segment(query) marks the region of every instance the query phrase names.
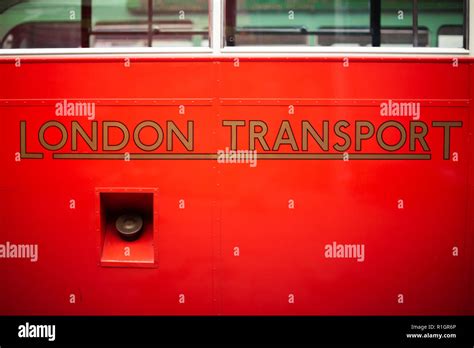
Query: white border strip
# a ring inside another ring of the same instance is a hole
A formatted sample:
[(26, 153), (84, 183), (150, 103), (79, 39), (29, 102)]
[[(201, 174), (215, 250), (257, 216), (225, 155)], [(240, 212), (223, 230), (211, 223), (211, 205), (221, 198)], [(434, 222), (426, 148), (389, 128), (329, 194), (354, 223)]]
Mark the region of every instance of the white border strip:
[(73, 48), (35, 49), (0, 49), (0, 56), (51, 55), (112, 55), (121, 54), (125, 55), (132, 54), (159, 54), (163, 53), (170, 54), (187, 54), (191, 53), (196, 54), (209, 54), (213, 53), (212, 49), (207, 47), (141, 47), (137, 48)]
[(210, 33), (212, 53), (217, 56), (221, 51), (221, 48), (223, 40), (223, 0), (209, 0), (212, 2), (211, 7), (211, 11), (212, 19), (210, 29)]
[(351, 47), (347, 47), (343, 48), (339, 47), (319, 47), (297, 46), (241, 46), (239, 47), (226, 47), (221, 50), (221, 55), (266, 53), (268, 55), (285, 53), (290, 54), (301, 54), (310, 55), (329, 54), (341, 56), (346, 55), (363, 55), (405, 55), (409, 54), (414, 55), (468, 55), (470, 51), (463, 48), (455, 49), (447, 49), (426, 47)]
[(212, 48), (202, 47), (157, 47), (149, 48), (145, 47), (141, 48), (110, 48), (106, 49), (94, 48), (52, 49), (8, 49), (0, 50), (0, 57), (5, 56), (10, 56), (14, 57), (23, 56), (88, 56), (145, 55), (169, 57), (170, 56), (197, 57), (237, 57), (260, 56), (270, 57), (327, 56), (446, 56), (468, 56), (471, 51), (464, 49), (415, 48), (353, 47), (343, 49), (336, 47), (315, 47), (293, 46), (250, 46), (232, 47), (220, 48), (221, 43), (220, 36), (212, 35)]
[[(215, 46), (211, 48), (203, 47), (196, 47), (190, 48), (186, 47), (178, 48), (171, 47), (137, 48), (112, 48), (108, 49), (92, 48), (54, 49), (0, 49), (0, 57), (5, 56), (10, 56), (14, 57), (23, 56), (101, 56), (120, 55), (124, 56), (131, 55), (174, 56), (193, 56), (197, 58), (201, 56), (220, 57), (237, 57), (256, 56), (277, 57), (286, 56), (290, 57), (297, 56), (468, 56), (471, 51), (464, 49), (415, 48), (395, 48), (373, 47), (354, 47), (342, 49), (335, 47), (312, 47), (290, 46), (279, 47), (275, 46), (271, 47), (253, 46), (230, 47), (222, 48)], [(213, 41), (218, 39), (213, 35)], [(218, 45), (222, 42), (219, 40)]]

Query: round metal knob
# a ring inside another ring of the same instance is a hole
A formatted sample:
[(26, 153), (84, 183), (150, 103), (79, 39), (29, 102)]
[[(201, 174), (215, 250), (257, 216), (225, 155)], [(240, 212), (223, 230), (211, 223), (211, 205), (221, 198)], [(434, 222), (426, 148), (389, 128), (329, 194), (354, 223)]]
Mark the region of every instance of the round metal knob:
[(118, 217), (116, 221), (115, 226), (118, 232), (122, 239), (129, 241), (136, 240), (139, 236), (143, 226), (143, 220), (141, 216), (137, 214), (125, 214)]

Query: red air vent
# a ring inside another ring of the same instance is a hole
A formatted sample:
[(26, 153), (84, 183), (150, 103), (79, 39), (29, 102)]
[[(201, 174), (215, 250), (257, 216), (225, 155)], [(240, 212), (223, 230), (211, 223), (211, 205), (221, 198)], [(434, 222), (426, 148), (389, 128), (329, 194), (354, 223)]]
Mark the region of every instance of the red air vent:
[(100, 235), (100, 262), (101, 266), (124, 267), (156, 267), (156, 215), (155, 211), (156, 189), (106, 188), (96, 189), (97, 205), (96, 217), (97, 221), (97, 231)]

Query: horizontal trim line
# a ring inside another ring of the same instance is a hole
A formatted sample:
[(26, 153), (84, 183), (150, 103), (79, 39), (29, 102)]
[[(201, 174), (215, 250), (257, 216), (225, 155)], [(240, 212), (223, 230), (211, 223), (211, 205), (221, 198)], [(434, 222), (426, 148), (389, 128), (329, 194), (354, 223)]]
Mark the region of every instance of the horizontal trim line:
[(125, 105), (130, 106), (151, 105), (175, 105), (198, 106), (209, 106), (213, 104), (214, 98), (65, 98), (61, 99), (51, 98), (44, 99), (36, 98), (31, 99), (0, 99), (0, 106), (11, 105), (17, 106), (40, 105), (46, 106), (47, 105), (54, 105), (59, 102), (66, 100), (69, 102), (92, 102), (98, 105), (117, 106)]
[(250, 105), (254, 106), (263, 105), (295, 105), (293, 106), (301, 105), (310, 106), (314, 105), (325, 106), (379, 106), (380, 104), (389, 100), (399, 103), (410, 102), (419, 102), (421, 106), (428, 107), (443, 106), (454, 107), (456, 106), (465, 107), (469, 105), (470, 101), (469, 99), (397, 99), (345, 99), (299, 98), (295, 99), (291, 98), (220, 98), (220, 104), (224, 106)]
[[(222, 106), (286, 106), (290, 105), (299, 106), (366, 106), (379, 107), (381, 103), (389, 101), (389, 99), (342, 99), (320, 98), (168, 98), (98, 98), (65, 98), (69, 102), (93, 102), (98, 106), (102, 105), (107, 106), (144, 106), (159, 106), (174, 105), (197, 106), (212, 106), (215, 100)], [(467, 107), (470, 103), (470, 99), (390, 99), (393, 102), (401, 103), (408, 102), (419, 102), (422, 107)], [(50, 106), (65, 100), (63, 99), (35, 99), (0, 99), (0, 106)]]
[[(264, 153), (257, 153), (257, 160), (343, 160), (343, 153)], [(194, 153), (184, 154), (130, 153), (130, 160), (217, 160), (218, 156), (216, 153)], [(371, 153), (349, 153), (349, 160), (431, 160), (431, 154), (417, 154), (387, 153), (383, 154)], [(53, 159), (81, 159), (102, 160), (124, 160), (125, 154), (113, 154), (93, 153), (89, 154), (59, 153), (53, 153)]]

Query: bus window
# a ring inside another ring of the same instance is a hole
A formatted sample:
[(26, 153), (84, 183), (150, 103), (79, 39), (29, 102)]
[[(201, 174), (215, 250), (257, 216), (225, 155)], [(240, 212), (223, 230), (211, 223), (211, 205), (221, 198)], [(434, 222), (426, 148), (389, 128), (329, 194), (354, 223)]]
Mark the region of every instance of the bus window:
[(80, 22), (29, 22), (17, 26), (10, 31), (3, 40), (2, 48), (77, 48), (81, 46), (80, 27)]
[[(414, 0), (386, 0), (382, 2), (382, 28), (389, 26), (396, 28), (404, 29), (399, 33), (405, 37), (405, 40), (392, 35), (393, 43), (391, 39), (383, 38), (384, 34), (382, 30), (382, 44), (393, 46), (439, 47), (444, 48), (463, 48), (464, 28), (463, 30), (464, 12), (464, 0), (416, 0), (416, 8), (413, 7)], [(457, 27), (456, 34), (441, 38), (441, 44), (438, 43), (439, 32), (445, 25)], [(415, 36), (413, 18), (415, 13), (417, 16), (417, 26), (416, 39)], [(411, 42), (407, 40), (409, 36), (413, 36)], [(399, 42), (404, 42), (404, 44), (399, 44)]]
[[(440, 47), (461, 48), (465, 47), (464, 0), (383, 0), (379, 2), (367, 0), (340, 0), (336, 1), (316, 0), (226, 0), (224, 7), (224, 41), (226, 46), (284, 45), (305, 46), (339, 46), (426, 47)], [(457, 29), (447, 29), (439, 34), (440, 28), (447, 25), (457, 27)]]
[[(105, 1), (97, 0), (91, 0), (90, 18), (81, 18), (83, 0), (44, 0), (26, 1), (0, 0), (0, 47), (5, 49), (26, 48), (132, 47), (155, 47), (159, 46), (172, 47), (209, 47), (209, 8), (207, 0), (178, 0), (174, 1), (160, 0), (109, 0)], [(86, 37), (84, 41), (84, 23), (90, 23), (90, 27), (86, 31)]]
[[(398, 47), (413, 47), (413, 0), (388, 0), (384, 1), (381, 1), (381, 46), (385, 47), (389, 46)], [(428, 33), (424, 30), (424, 46), (426, 46)]]
[[(419, 26), (425, 26), (429, 28), (431, 33), (429, 47), (436, 47), (463, 48), (464, 46), (463, 30), (464, 20), (464, 0), (458, 0), (441, 1), (437, 0), (418, 0), (418, 22)], [(453, 32), (448, 29), (444, 29), (441, 34), (441, 42), (438, 41), (439, 37), (439, 33), (442, 28), (447, 26), (461, 27), (461, 32), (456, 35), (456, 28)], [(448, 33), (448, 35), (444, 35), (443, 32)], [(444, 36), (451, 36), (449, 37), (442, 37)]]
[[(225, 4), (225, 41), (227, 46), (264, 45), (302, 45), (317, 46), (324, 42), (327, 35), (331, 35), (338, 44), (353, 46), (359, 46), (359, 42), (353, 40), (353, 35), (366, 35), (370, 33), (370, 23), (369, 0), (343, 0), (339, 1), (299, 0), (290, 1), (280, 0), (262, 0), (258, 1), (246, 0), (228, 0)], [(344, 30), (349, 27), (357, 27), (350, 29)]]
[(126, 6), (118, 7), (116, 1), (104, 1), (94, 0), (92, 4), (92, 15), (93, 29), (90, 43), (92, 47), (155, 47), (160, 46), (181, 47), (209, 47), (209, 8), (207, 0), (177, 0), (173, 1), (159, 0), (128, 0), (124, 2)]
[(0, 48), (75, 48), (80, 47), (80, 36), (81, 32), (80, 21), (80, 1), (54, 0), (18, 1), (9, 0), (0, 2)]

